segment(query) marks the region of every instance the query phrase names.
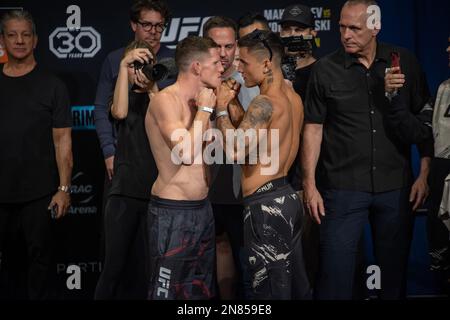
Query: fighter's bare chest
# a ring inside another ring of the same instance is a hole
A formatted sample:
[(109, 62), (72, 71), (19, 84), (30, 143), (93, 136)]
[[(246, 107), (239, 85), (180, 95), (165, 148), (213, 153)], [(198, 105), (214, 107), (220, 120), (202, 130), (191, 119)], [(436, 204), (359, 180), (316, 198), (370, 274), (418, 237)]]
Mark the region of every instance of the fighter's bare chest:
[[(195, 119), (197, 112), (198, 112), (196, 107), (185, 107), (182, 114), (182, 120), (184, 127), (188, 130), (197, 124), (194, 122), (196, 121)], [(197, 121), (200, 122), (196, 125), (199, 126), (201, 129), (202, 125), (201, 121)]]

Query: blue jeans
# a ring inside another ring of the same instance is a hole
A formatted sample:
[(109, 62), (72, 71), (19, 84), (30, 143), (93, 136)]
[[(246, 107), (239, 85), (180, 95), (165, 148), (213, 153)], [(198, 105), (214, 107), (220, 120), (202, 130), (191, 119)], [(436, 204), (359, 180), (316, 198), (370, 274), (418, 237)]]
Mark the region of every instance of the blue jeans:
[(371, 226), (373, 238), (374, 255), (381, 272), (381, 288), (379, 295), (381, 299), (403, 299), (406, 294), (406, 272), (413, 227), (414, 219), (409, 202), (409, 188), (380, 193), (373, 193), (337, 190), (325, 190), (321, 192), (325, 207), (325, 215), (320, 226), (320, 265), (315, 294), (316, 299), (352, 299), (352, 292), (354, 285), (354, 276), (358, 246), (364, 227), (369, 219)]

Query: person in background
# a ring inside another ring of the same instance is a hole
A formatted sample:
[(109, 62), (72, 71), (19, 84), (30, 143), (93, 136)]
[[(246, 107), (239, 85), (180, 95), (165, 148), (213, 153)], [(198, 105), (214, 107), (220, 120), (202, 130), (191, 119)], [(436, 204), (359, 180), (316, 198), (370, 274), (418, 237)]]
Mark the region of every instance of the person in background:
[[(65, 216), (71, 204), (70, 188), (73, 163), (71, 131), (72, 123), (69, 95), (63, 82), (37, 63), (34, 54), (38, 41), (35, 24), (30, 13), (26, 11), (13, 10), (5, 13), (0, 22), (0, 42), (8, 54), (8, 62), (0, 67), (0, 260), (0, 277), (9, 283), (0, 283), (0, 294), (9, 299), (14, 298), (44, 299), (53, 298), (49, 281), (52, 270), (52, 260), (54, 240), (53, 233), (54, 219), (59, 220)], [(17, 245), (21, 243), (25, 239), (27, 262), (26, 279), (27, 289), (26, 298), (18, 292), (20, 286), (13, 274), (22, 268), (17, 259), (22, 252), (17, 252)]]
[[(94, 117), (96, 131), (105, 162), (105, 181), (104, 185), (102, 211), (104, 214), (106, 204), (111, 186), (112, 178), (114, 174), (114, 162), (117, 145), (117, 134), (114, 124), (114, 120), (110, 112), (110, 107), (114, 92), (114, 87), (116, 83), (120, 68), (120, 63), (124, 55), (125, 46), (109, 53), (103, 63), (100, 73), (95, 100)], [(135, 0), (131, 6), (129, 12), (131, 29), (134, 33), (134, 40), (138, 40), (145, 41), (151, 48), (157, 60), (168, 57), (173, 57), (173, 51), (162, 45), (160, 41), (164, 30), (170, 21), (171, 15), (167, 4), (162, 0)], [(103, 262), (105, 253), (104, 242), (104, 224), (102, 221), (100, 247), (100, 258)], [(159, 90), (173, 82), (170, 80), (166, 80), (158, 84)], [(128, 258), (134, 259), (136, 265), (140, 257), (133, 255)], [(142, 252), (145, 248), (135, 248), (135, 252)], [(135, 237), (143, 239), (144, 235), (138, 233)], [(125, 283), (136, 283), (135, 278)], [(143, 243), (143, 241), (137, 241), (136, 244)]]
[[(145, 117), (152, 95), (158, 91), (156, 83), (148, 80), (139, 65), (155, 63), (155, 57), (149, 44), (141, 40), (135, 40), (126, 47), (120, 67), (111, 108), (111, 115), (117, 122), (117, 143), (111, 189), (106, 204), (104, 217), (105, 229), (105, 260), (102, 272), (96, 288), (95, 299), (101, 300), (112, 299), (135, 299), (144, 300), (147, 296), (148, 277), (146, 267), (146, 261), (145, 238), (135, 236), (145, 234), (148, 203), (150, 199), (151, 187), (157, 176), (157, 168), (147, 138), (145, 128)], [(136, 252), (133, 245), (135, 241), (139, 241), (136, 247), (143, 250)], [(140, 259), (129, 259), (136, 255)], [(126, 287), (122, 282), (127, 282)]]
[(269, 27), (267, 19), (261, 13), (253, 12), (248, 12), (238, 19), (238, 34), (239, 38), (241, 38), (255, 30), (265, 30), (270, 31), (270, 27)]
[(414, 182), (411, 167), (411, 144), (401, 142), (385, 124), (389, 102), (385, 94), (384, 81), (385, 71), (392, 63), (391, 52), (400, 52), (402, 72), (406, 75), (405, 103), (411, 113), (418, 114), (429, 99), (428, 88), (419, 64), (413, 55), (404, 49), (378, 42), (377, 37), (380, 27), (368, 25), (367, 8), (377, 2), (369, 0), (349, 0), (343, 5), (339, 21), (342, 48), (316, 62), (311, 73), (305, 106), (305, 125), (303, 139), (302, 158), (304, 201), (309, 213), (320, 226), (320, 264), (315, 294), (317, 299), (352, 299), (358, 246), (365, 225), (370, 217), (376, 261), (383, 273), (380, 294), (381, 299), (400, 299), (406, 296), (406, 270), (412, 236), (414, 217), (411, 213), (425, 201), (429, 166), (429, 155), (419, 146), (421, 157), (421, 172)]
[[(241, 173), (240, 166), (236, 164), (214, 164), (212, 171), (212, 183), (210, 188), (209, 197), (212, 204), (215, 219), (216, 241), (217, 271), (217, 280), (221, 299), (234, 299), (243, 294), (242, 281), (242, 273), (240, 259), (240, 251), (243, 241), (243, 219), (242, 195), (240, 185), (240, 177)], [(237, 42), (237, 25), (230, 17), (216, 16), (208, 20), (203, 27), (203, 36), (212, 39), (219, 47), (221, 62), (224, 69), (222, 76), (223, 82), (234, 78), (241, 86), (240, 93), (233, 102), (240, 105), (246, 111), (251, 100), (260, 93), (257, 87), (249, 88), (245, 87), (242, 77), (233, 64)]]

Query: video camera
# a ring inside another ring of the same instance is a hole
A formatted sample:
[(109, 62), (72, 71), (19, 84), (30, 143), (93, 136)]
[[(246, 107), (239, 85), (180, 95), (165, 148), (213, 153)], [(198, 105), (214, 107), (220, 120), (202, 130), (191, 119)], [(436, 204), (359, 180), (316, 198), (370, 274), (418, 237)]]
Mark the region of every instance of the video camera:
[(315, 43), (313, 35), (300, 35), (302, 36), (281, 37), (283, 45), (287, 50), (287, 52), (292, 54), (287, 54), (283, 57), (282, 62), (282, 69), (284, 78), (291, 81), (295, 81), (295, 72), (297, 65), (297, 59), (304, 57), (307, 53), (311, 51), (315, 48)]
[(311, 51), (313, 50), (315, 45), (314, 38), (312, 35), (300, 35), (302, 36), (281, 37), (282, 41), (285, 48), (287, 48), (287, 51), (292, 53), (299, 52), (299, 53)]

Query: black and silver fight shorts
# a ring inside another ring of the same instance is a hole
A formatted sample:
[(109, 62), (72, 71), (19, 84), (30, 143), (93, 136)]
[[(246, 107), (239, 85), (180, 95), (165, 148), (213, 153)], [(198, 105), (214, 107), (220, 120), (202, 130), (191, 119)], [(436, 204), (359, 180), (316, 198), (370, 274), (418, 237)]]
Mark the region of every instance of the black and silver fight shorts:
[(244, 198), (244, 239), (245, 261), (249, 279), (247, 279), (246, 297), (250, 299), (281, 299), (285, 300), (296, 299), (311, 299), (311, 290), (305, 269), (302, 250), (301, 237), (303, 209), (297, 194), (288, 183), (286, 178), (280, 178), (269, 182), (262, 186), (253, 194)]

